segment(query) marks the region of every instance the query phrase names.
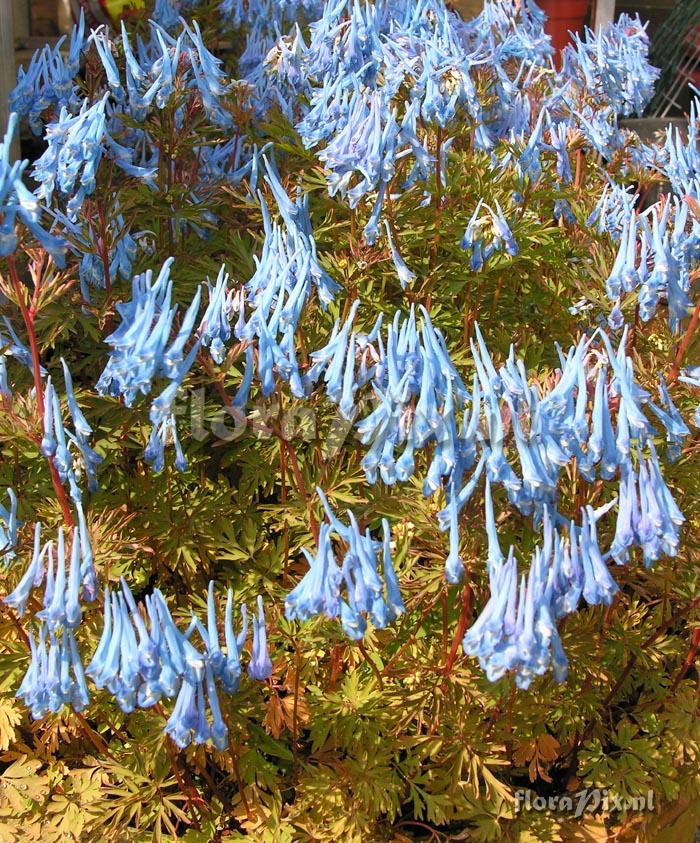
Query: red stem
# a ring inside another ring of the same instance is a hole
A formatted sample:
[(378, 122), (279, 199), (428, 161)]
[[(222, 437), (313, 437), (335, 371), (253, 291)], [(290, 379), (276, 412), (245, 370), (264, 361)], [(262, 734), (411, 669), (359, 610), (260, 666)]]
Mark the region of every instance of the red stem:
[(683, 359), (700, 321), (700, 298), (699, 298), (686, 331), (681, 340), (676, 352), (673, 365), (668, 378), (668, 383), (672, 384), (677, 380), (682, 364)]
[[(27, 332), (32, 361), (32, 365), (37, 404), (37, 411), (40, 419), (43, 419), (45, 408), (39, 351), (34, 322), (34, 313), (29, 311), (24, 300), (23, 288), (13, 256), (9, 255), (7, 259), (11, 278), (22, 316)], [(48, 461), (53, 487), (62, 510), (67, 529), (72, 529), (74, 524), (68, 500), (53, 459), (49, 456)]]
[(100, 257), (103, 263), (103, 267), (105, 286), (107, 297), (107, 304), (111, 303), (112, 295), (110, 271), (109, 270), (109, 252), (107, 246), (107, 225), (105, 211), (103, 206), (100, 202), (97, 209), (100, 226), (100, 236), (98, 240)]
[(466, 631), (470, 619), (472, 615), (473, 603), (473, 591), (470, 583), (468, 581), (463, 587), (461, 600), (462, 606), (457, 626), (449, 655), (446, 661), (444, 670), (445, 676), (449, 676), (457, 656), (459, 645)]
[(700, 648), (700, 626), (692, 631), (690, 648), (681, 668), (672, 683), (669, 689), (669, 695), (674, 693), (687, 672), (690, 668), (694, 661)]

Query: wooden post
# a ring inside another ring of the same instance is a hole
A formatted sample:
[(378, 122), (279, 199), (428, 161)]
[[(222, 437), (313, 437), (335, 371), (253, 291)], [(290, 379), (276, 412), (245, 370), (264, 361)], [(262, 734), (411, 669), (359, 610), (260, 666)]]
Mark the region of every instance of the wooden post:
[(12, 0), (13, 17), (14, 35), (16, 39), (22, 40), (27, 39), (30, 34), (30, 15), (29, 6), (27, 0)]
[(600, 29), (613, 22), (615, 15), (615, 0), (594, 0), (593, 9), (593, 27), (595, 31)]
[[(9, 95), (16, 83), (15, 49), (14, 42), (13, 9), (12, 0), (0, 0), (0, 118), (1, 132), (3, 136), (7, 127), (8, 117), (8, 101)], [(19, 158), (19, 141), (16, 135), (11, 152), (11, 158)]]

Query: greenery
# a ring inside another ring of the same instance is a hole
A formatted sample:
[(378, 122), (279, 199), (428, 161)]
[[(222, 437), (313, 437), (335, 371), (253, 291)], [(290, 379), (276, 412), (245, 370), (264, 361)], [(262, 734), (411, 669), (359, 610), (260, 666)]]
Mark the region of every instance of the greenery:
[[(489, 599), (482, 485), (460, 513), (461, 555), (468, 575), (462, 586), (448, 586), (442, 568), (449, 549), (435, 515), (445, 504), (444, 490), (425, 498), (420, 488), (431, 454), (416, 452), (416, 476), (407, 483), (369, 485), (360, 463), (367, 449), (321, 390), (300, 401), (283, 384), (267, 399), (254, 384), (245, 426), (225, 410), (241, 381), (245, 354), (234, 342), (220, 367), (201, 354), (181, 389), (176, 418), (189, 467), (178, 473), (168, 452), (163, 472), (154, 473), (142, 457), (151, 429), (148, 399), (130, 406), (94, 390), (109, 353), (103, 338), (120, 323), (114, 303), (130, 299), (130, 282), (114, 278), (110, 288), (81, 293), (75, 255), (61, 270), (25, 232), (12, 261), (20, 286), (3, 260), (0, 281), (2, 308), (27, 346), (31, 342), (19, 312), (20, 298), (31, 306), (41, 364), (62, 384), (60, 358), (67, 359), (80, 407), (94, 430), (90, 444), (102, 456), (96, 493), (83, 496), (101, 589), (124, 575), (138, 601), (158, 586), (184, 628), (192, 610), (205, 616), (207, 582), (233, 587), (237, 604), (264, 594), (273, 675), (261, 685), (244, 676), (237, 693), (220, 697), (229, 732), (229, 749), (193, 745), (182, 751), (162, 731), (174, 701), (124, 714), (107, 691), (91, 688), (90, 705), (80, 714), (67, 706), (34, 722), (14, 695), (30, 662), (25, 631), (42, 602), (36, 591), (22, 620), (10, 607), (0, 612), (0, 842), (74, 841), (342, 841), (348, 843), (427, 841), (691, 840), (700, 818), (700, 686), (694, 660), (697, 650), (700, 525), (697, 429), (686, 441), (680, 459), (664, 465), (665, 479), (687, 518), (678, 555), (644, 568), (639, 551), (613, 574), (620, 587), (612, 606), (583, 606), (559, 625), (570, 673), (562, 685), (546, 673), (527, 690), (517, 690), (511, 675), (490, 683), (475, 660), (462, 652), (461, 636)], [(242, 138), (272, 145), (287, 195), (308, 194), (319, 262), (343, 289), (325, 312), (315, 300), (305, 307), (295, 335), (302, 369), (359, 296), (358, 324), (368, 331), (379, 314), (423, 303), (446, 338), (450, 355), (467, 385), (475, 370), (468, 343), (478, 322), (498, 367), (514, 344), (535, 385), (550, 384), (559, 365), (556, 343), (566, 349), (610, 310), (604, 286), (619, 247), (587, 222), (609, 177), (647, 191), (660, 177), (628, 167), (624, 153), (606, 163), (570, 133), (569, 151), (576, 178), (566, 186), (549, 177), (525, 184), (523, 203), (513, 207), (510, 197), (524, 187), (515, 169), (493, 170), (488, 153), (475, 148), (468, 118), (451, 125), (446, 184), (436, 167), (426, 181), (400, 192), (401, 166), (385, 213), (403, 258), (417, 279), (403, 292), (385, 237), (369, 247), (361, 237), (373, 204), (362, 200), (353, 211), (340, 196), (329, 197), (324, 166), (278, 109), (261, 121), (241, 94), (242, 86), (227, 95)], [(247, 182), (210, 181), (193, 201), (192, 180), (203, 144), (219, 144), (226, 135), (195, 104), (179, 126), (175, 114), (197, 98), (184, 88), (145, 122), (166, 166), (155, 188), (126, 175), (105, 159), (78, 222), (90, 241), (97, 244), (99, 220), (122, 218), (140, 245), (131, 273), (156, 270), (173, 255), (174, 296), (184, 312), (199, 285), (225, 265), (236, 287), (251, 278), (264, 240), (261, 209)], [(362, 642), (346, 639), (340, 624), (320, 616), (303, 623), (284, 619), (284, 598), (308, 569), (300, 548), (315, 548), (314, 528), (325, 518), (316, 487), (322, 487), (336, 513), (351, 509), (361, 525), (376, 533), (384, 516), (391, 523), (394, 560), (407, 612), (383, 631), (370, 626)], [(0, 486), (17, 491), (21, 523), (16, 561), (0, 574), (0, 590), (10, 593), (27, 567), (37, 520), (52, 533), (65, 519), (47, 461), (40, 451), (41, 427), (30, 369), (10, 360), (13, 396), (3, 398), (0, 419)], [(663, 302), (646, 325), (635, 319), (636, 294), (623, 300), (623, 312), (632, 325), (628, 348), (639, 384), (654, 393), (657, 373), (671, 370), (689, 321), (673, 336)], [(602, 810), (577, 817), (551, 810), (516, 812), (516, 790), (546, 796), (576, 791), (599, 786), (624, 799), (655, 792), (655, 811)], [(497, 252), (476, 272), (459, 243), (479, 200), (506, 208), (519, 255)], [(542, 531), (494, 489), (499, 539), (527, 559)], [(563, 512), (571, 518), (582, 504), (609, 501), (617, 491), (614, 481), (586, 482), (566, 468), (559, 489)], [(76, 638), (87, 664), (104, 625), (101, 596), (84, 610)], [(194, 13), (209, 45), (220, 37), (216, 4), (201, 2)], [(93, 45), (80, 84), (86, 94), (105, 82)], [(672, 393), (683, 418), (691, 419), (697, 400), (690, 387), (677, 382)], [(239, 33), (218, 46), (231, 78), (244, 43)], [(575, 221), (554, 221), (554, 202), (568, 199)], [(432, 153), (445, 140), (441, 128), (423, 127)], [(682, 363), (700, 359), (697, 337), (689, 338)], [(146, 34), (146, 12), (132, 15), (129, 28)], [(600, 547), (611, 544), (614, 522), (599, 528)], [(269, 186), (258, 180), (269, 208), (277, 208)], [(553, 173), (556, 155), (545, 151), (542, 167)], [(113, 224), (105, 235), (115, 243), (121, 232)], [(589, 305), (572, 314), (571, 305), (582, 299)], [(479, 94), (488, 103), (488, 79)]]

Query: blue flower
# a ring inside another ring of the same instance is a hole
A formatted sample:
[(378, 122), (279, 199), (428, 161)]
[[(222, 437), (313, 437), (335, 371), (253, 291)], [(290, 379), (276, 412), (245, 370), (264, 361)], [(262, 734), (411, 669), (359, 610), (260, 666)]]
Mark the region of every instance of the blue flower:
[(229, 277), (223, 265), (219, 272), (214, 287), (207, 280), (207, 286), (209, 294), (209, 302), (199, 328), (199, 334), (203, 346), (209, 348), (213, 360), (218, 364), (222, 364), (226, 351), (225, 344), (230, 339), (231, 333), (230, 323), (236, 303), (234, 291), (228, 288)]
[(233, 591), (229, 588), (225, 612), (225, 641), (227, 650), (225, 661), (222, 665), (220, 675), (223, 686), (228, 693), (234, 692), (238, 687), (241, 672), (240, 659), (240, 653), (245, 643), (248, 628), (247, 613), (245, 605), (241, 606), (243, 625), (241, 632), (236, 636), (233, 625)]
[(85, 709), (89, 702), (89, 696), (81, 660), (73, 632), (64, 628), (62, 632), (49, 632), (48, 653), (47, 649), (47, 627), (41, 623), (36, 641), (30, 630), (28, 634), (32, 660), (16, 694), (30, 710), (33, 719), (42, 719), (48, 712), (57, 713), (66, 703), (79, 712)]
[(392, 258), (402, 289), (404, 289), (414, 281), (416, 277), (414, 273), (410, 270), (401, 256), (393, 240), (389, 223), (385, 219), (384, 223)]
[[(285, 613), (288, 620), (305, 620), (322, 613), (331, 620), (340, 617), (344, 632), (357, 641), (364, 636), (366, 625), (365, 615), (369, 615), (377, 628), (384, 627), (405, 611), (391, 557), (391, 537), (389, 525), (385, 518), (382, 522), (383, 538), (381, 543), (373, 539), (368, 528), (363, 535), (354, 514), (348, 511), (349, 525), (342, 523), (333, 513), (320, 487), (317, 491), (326, 512), (328, 523), (323, 523), (320, 528), (317, 553), (313, 557), (306, 549), (302, 549), (309, 565), (307, 573), (285, 599)], [(331, 539), (335, 533), (347, 548), (340, 565), (336, 561)], [(382, 548), (383, 585), (380, 577), (378, 551)], [(346, 592), (344, 600), (343, 584)]]
[(449, 516), (450, 550), (445, 563), (445, 576), (449, 584), (458, 584), (464, 576), (464, 569), (463, 562), (459, 554), (458, 502), (454, 487), (448, 490), (449, 499), (447, 509)]
[(654, 94), (654, 84), (661, 73), (648, 63), (649, 37), (637, 14), (635, 18), (623, 13), (618, 19), (595, 31), (586, 27), (583, 39), (575, 33), (573, 43), (566, 46), (563, 52), (562, 76), (575, 78), (588, 95), (601, 104), (607, 101), (618, 112), (625, 116), (635, 113), (641, 115)]
[(26, 70), (20, 66), (17, 84), (8, 97), (10, 109), (22, 117), (26, 116), (33, 133), (40, 136), (43, 126), (42, 114), (49, 109), (56, 111), (65, 106), (73, 106), (76, 100), (77, 82), (81, 55), (87, 48), (84, 13), (81, 9), (79, 22), (72, 28), (67, 51), (65, 47), (65, 36), (61, 37), (53, 47), (47, 45), (41, 50), (35, 51)]
[(5, 257), (13, 253), (18, 243), (16, 227), (17, 218), (21, 220), (40, 245), (51, 255), (58, 267), (65, 266), (66, 243), (63, 239), (51, 234), (41, 226), (41, 208), (40, 197), (29, 191), (22, 181), (23, 174), (28, 164), (27, 160), (10, 164), (10, 148), (17, 125), (17, 113), (10, 113), (4, 140), (0, 145), (0, 214), (2, 218), (0, 225), (0, 257)]
[(262, 597), (258, 595), (257, 602), (258, 611), (257, 615), (253, 615), (253, 640), (251, 658), (248, 667), (248, 672), (251, 677), (258, 680), (264, 680), (270, 677), (272, 673), (272, 664), (269, 655), (267, 643), (267, 635)]
[(24, 614), (31, 590), (40, 586), (44, 576), (44, 558), (49, 551), (50, 545), (41, 546), (41, 524), (36, 522), (34, 532), (34, 539), (32, 559), (24, 574), (13, 591), (3, 599), (4, 603), (15, 609), (21, 618)]
[(18, 500), (13, 488), (8, 488), (9, 506), (9, 510), (0, 503), (0, 554), (2, 557), (4, 566), (7, 568), (15, 558), (15, 554), (14, 550), (17, 544), (18, 537), (17, 536), (18, 525), (17, 510)]

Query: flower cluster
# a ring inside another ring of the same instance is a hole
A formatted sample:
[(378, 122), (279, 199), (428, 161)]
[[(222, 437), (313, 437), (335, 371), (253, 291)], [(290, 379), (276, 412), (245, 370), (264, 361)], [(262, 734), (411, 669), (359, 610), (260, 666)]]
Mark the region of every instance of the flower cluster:
[[(61, 359), (63, 370), (67, 402), (70, 416), (73, 423), (74, 432), (65, 429), (60, 401), (50, 376), (46, 380), (44, 394), (43, 436), (40, 447), (42, 453), (47, 459), (51, 459), (62, 482), (68, 484), (71, 496), (77, 505), (82, 501), (82, 493), (78, 484), (78, 471), (81, 467), (86, 476), (88, 491), (93, 492), (98, 488), (96, 470), (103, 458), (88, 444), (92, 430), (78, 404), (73, 389), (72, 377), (65, 360)], [(73, 445), (79, 456), (80, 464), (76, 465), (69, 445)]]
[(338, 321), (326, 346), (311, 354), (312, 365), (305, 376), (305, 382), (312, 386), (323, 377), (328, 398), (338, 405), (342, 415), (350, 421), (357, 415), (356, 392), (370, 382), (378, 405), (356, 425), (362, 442), (371, 445), (361, 464), (370, 483), (376, 482), (378, 469), (385, 484), (408, 480), (414, 473), (414, 450), (424, 447), (429, 441), (437, 443), (424, 488), (428, 495), (440, 485), (442, 477), (452, 472), (459, 455), (468, 451), (468, 445), (459, 441), (454, 409), (466, 400), (467, 392), (451, 360), (442, 334), (434, 327), (426, 310), (422, 307), (419, 325), (413, 308), (403, 321), (398, 311), (386, 330), (386, 342), (381, 335), (381, 319), (368, 334), (350, 332), (359, 303), (355, 302), (342, 328)]
[(634, 18), (626, 14), (621, 14), (616, 22), (595, 32), (587, 27), (583, 38), (574, 33), (573, 43), (563, 49), (561, 75), (566, 78), (578, 78), (579, 84), (585, 87), (588, 97), (602, 97), (612, 105), (617, 112), (625, 116), (635, 113), (641, 115), (653, 96), (654, 85), (660, 74), (659, 70), (651, 66), (647, 61), (649, 38), (638, 15)]
[(658, 169), (671, 184), (674, 193), (678, 196), (688, 195), (696, 197), (700, 191), (697, 180), (700, 176), (700, 154), (698, 150), (698, 118), (699, 104), (696, 96), (691, 103), (690, 113), (687, 129), (687, 134), (683, 134), (678, 127), (668, 126), (665, 135), (665, 144), (661, 147), (654, 147), (655, 159), (653, 163), (654, 169)]
[(234, 332), (239, 340), (248, 342), (257, 341), (257, 369), (263, 396), (269, 396), (275, 389), (274, 373), (289, 384), (292, 394), (299, 398), (304, 397), (295, 348), (295, 332), (303, 309), (314, 289), (324, 309), (333, 300), (339, 288), (319, 263), (310, 220), (307, 197), (298, 196), (295, 202), (291, 201), (281, 183), (274, 163), (263, 156), (266, 170), (265, 179), (277, 203), (282, 223), (272, 222), (264, 198), (260, 195), (265, 237), (261, 258), (255, 258), (256, 271), (245, 286), (245, 296), (253, 313), (246, 319), (243, 306)]
[(80, 211), (86, 198), (95, 192), (97, 172), (105, 152), (127, 174), (143, 179), (151, 178), (155, 170), (151, 167), (142, 167), (135, 164), (135, 150), (124, 146), (117, 141), (109, 131), (107, 123), (109, 94), (105, 93), (103, 97), (92, 104), (85, 98), (77, 114), (73, 115), (63, 106), (57, 120), (47, 125), (45, 133), (47, 149), (34, 165), (32, 176), (38, 183), (37, 198), (51, 203), (55, 189), (67, 197), (66, 210), (70, 218), (76, 218)]
[[(471, 252), (470, 263), (472, 270), (476, 272), (481, 270), (485, 261), (489, 259), (494, 252), (504, 249), (507, 254), (513, 257), (518, 254), (518, 246), (514, 238), (509, 225), (499, 204), (497, 202), (495, 212), (480, 199), (468, 224), (461, 242), (461, 247)], [(491, 238), (489, 242), (485, 243), (484, 237), (487, 230), (491, 232)], [(479, 215), (483, 209), (489, 214)]]
[[(136, 707), (149, 708), (164, 698), (178, 697), (165, 730), (182, 748), (192, 742), (200, 744), (210, 739), (219, 750), (227, 746), (227, 729), (222, 718), (215, 681), (219, 681), (229, 694), (238, 688), (241, 671), (240, 656), (246, 643), (248, 624), (245, 606), (240, 607), (244, 626), (237, 635), (233, 627), (233, 593), (229, 588), (225, 612), (224, 633), (226, 652), (222, 652), (217, 624), (213, 582), (209, 584), (206, 628), (194, 613), (186, 633), (179, 630), (159, 589), (145, 597), (142, 612), (138, 607), (126, 583), (122, 578), (120, 591), (105, 590), (103, 631), (96, 651), (86, 671), (98, 688), (107, 688), (115, 697), (122, 710), (130, 712)], [(253, 678), (262, 680), (270, 676), (272, 667), (267, 650), (265, 623), (262, 600), (258, 597), (258, 615), (254, 617), (253, 646), (248, 672)], [(210, 725), (205, 714), (205, 690), (212, 718)], [(191, 636), (196, 631), (203, 645), (198, 648), (192, 643)]]
[(98, 393), (123, 397), (127, 407), (131, 407), (138, 393), (149, 395), (155, 378), (164, 377), (171, 382), (151, 404), (150, 418), (153, 425), (145, 456), (156, 472), (162, 470), (164, 463), (164, 448), (171, 439), (176, 450), (176, 463), (180, 471), (185, 469), (186, 463), (178, 437), (172, 405), (199, 349), (199, 341), (194, 341), (186, 354), (185, 349), (192, 336), (200, 304), (201, 287), (196, 293), (172, 339), (170, 337), (177, 309), (177, 304), (172, 304), (172, 280), (169, 273), (173, 260), (169, 258), (163, 265), (155, 281), (151, 270), (132, 279), (132, 300), (115, 306), (123, 322), (105, 341), (113, 347), (108, 362), (96, 386)]
[(582, 511), (582, 524), (578, 528), (572, 520), (568, 526), (568, 536), (563, 535), (553, 524), (546, 508), (544, 512), (542, 545), (535, 548), (528, 572), (518, 577), (518, 567), (512, 545), (504, 562), (495, 533), (489, 487), (487, 483), (487, 527), (491, 533), (489, 561), (490, 597), (480, 615), (464, 636), (463, 645), (466, 654), (477, 657), (489, 680), (496, 681), (509, 671), (514, 671), (516, 686), (527, 689), (535, 676), (545, 674), (551, 665), (555, 681), (562, 682), (567, 677), (568, 665), (556, 624), (557, 620), (576, 610), (582, 595), (589, 605), (610, 604), (617, 588), (603, 559), (597, 540), (596, 521), (602, 513), (597, 513), (590, 507)]
[(109, 33), (103, 29), (93, 33), (91, 37), (105, 70), (111, 94), (118, 108), (126, 105), (130, 115), (139, 122), (144, 121), (153, 105), (162, 110), (181, 90), (196, 92), (209, 119), (222, 129), (230, 129), (234, 123), (232, 115), (222, 102), (230, 86), (221, 68), (221, 60), (215, 57), (204, 44), (199, 26), (196, 20), (189, 26), (180, 18), (181, 30), (176, 37), (168, 33), (169, 23), (164, 26), (151, 20), (151, 38), (147, 43), (139, 39), (135, 49), (122, 22), (121, 44), (125, 62), (124, 84), (113, 54), (116, 45), (110, 40)]
[(611, 318), (614, 327), (620, 327), (623, 321), (620, 309), (620, 297), (622, 293), (638, 292), (640, 318), (645, 322), (653, 318), (661, 298), (667, 302), (669, 325), (676, 332), (692, 305), (689, 295), (690, 287), (690, 263), (700, 258), (700, 222), (689, 214), (687, 203), (674, 198), (661, 212), (654, 205), (643, 215), (632, 210), (623, 226), (617, 255), (606, 283), (606, 293), (617, 302)]
[[(303, 621), (321, 613), (331, 620), (340, 617), (343, 630), (348, 637), (360, 641), (365, 635), (368, 616), (377, 628), (383, 629), (405, 610), (391, 556), (391, 535), (388, 520), (382, 519), (383, 541), (373, 540), (368, 528), (363, 534), (353, 513), (348, 510), (349, 525), (343, 524), (332, 512), (322, 489), (316, 489), (329, 520), (321, 525), (316, 555), (312, 556), (305, 548), (303, 552), (309, 565), (309, 570), (285, 599), (285, 613), (288, 620), (298, 619)], [(333, 535), (343, 548), (342, 561), (338, 565), (332, 542)], [(378, 552), (382, 550), (382, 571), (384, 582), (380, 579)], [(346, 599), (341, 595), (345, 585)]]
[(71, 29), (67, 53), (65, 49), (66, 36), (62, 36), (53, 47), (48, 45), (34, 53), (26, 71), (20, 66), (17, 85), (9, 95), (9, 109), (22, 117), (26, 117), (34, 134), (40, 135), (44, 127), (43, 114), (48, 111), (58, 111), (64, 107), (74, 109), (79, 106), (76, 90), (75, 79), (79, 72), (81, 55), (86, 50), (85, 27), (85, 18), (82, 9), (79, 23)]
[(31, 630), (28, 631), (31, 658), (27, 671), (17, 692), (36, 720), (43, 717), (49, 712), (58, 713), (65, 704), (80, 712), (89, 704), (89, 694), (75, 636), (83, 618), (82, 600), (93, 601), (97, 595), (97, 576), (83, 507), (76, 501), (78, 524), (73, 530), (69, 554), (63, 529), (59, 527), (55, 543), (51, 540), (42, 544), (41, 536), (42, 526), (38, 521), (35, 525), (33, 551), (31, 561), (13, 592), (5, 597), (3, 602), (17, 611), (20, 617), (24, 616), (32, 590), (44, 585), (42, 608), (34, 614), (38, 627), (36, 640)]
[(66, 627), (58, 631), (50, 630), (44, 622), (38, 625), (38, 632), (36, 641), (30, 629), (28, 634), (31, 656), (29, 667), (16, 694), (30, 711), (33, 719), (42, 719), (48, 712), (57, 713), (67, 704), (79, 712), (85, 709), (89, 702), (89, 694), (82, 664), (73, 630)]
[(16, 113), (11, 113), (4, 139), (0, 146), (0, 257), (6, 257), (15, 251), (18, 240), (16, 228), (17, 218), (23, 223), (38, 242), (53, 258), (57, 265), (64, 266), (66, 245), (62, 239), (47, 232), (40, 223), (42, 210), (39, 198), (26, 187), (22, 177), (28, 165), (28, 161), (17, 161), (10, 164), (10, 148), (17, 126), (18, 118)]
[(675, 556), (678, 550), (680, 528), (685, 519), (663, 478), (654, 444), (649, 441), (650, 455), (647, 459), (638, 449), (636, 470), (632, 465), (626, 466), (620, 483), (619, 496), (619, 509), (614, 539), (610, 553), (619, 564), (629, 559), (628, 548), (635, 546), (642, 547), (644, 563), (648, 567), (663, 555)]
[(630, 186), (624, 186), (612, 181), (605, 185), (601, 194), (586, 222), (587, 225), (596, 227), (598, 233), (608, 232), (615, 241), (619, 241), (623, 231), (629, 223), (639, 196)]
[(43, 609), (36, 615), (54, 631), (61, 625), (73, 630), (79, 625), (82, 617), (81, 598), (90, 601), (94, 600), (97, 594), (97, 579), (92, 548), (82, 507), (77, 505), (78, 525), (73, 530), (68, 568), (66, 562), (65, 538), (62, 527), (58, 529), (56, 543), (50, 540), (42, 545), (41, 538), (42, 525), (38, 522), (35, 526), (32, 560), (13, 592), (2, 600), (5, 604), (14, 608), (21, 618), (25, 612), (32, 590), (44, 584)]
[[(105, 289), (120, 277), (124, 280), (131, 280), (133, 266), (138, 250), (137, 241), (128, 228), (116, 202), (113, 212), (114, 227), (110, 230), (111, 243), (104, 244), (103, 239), (104, 233), (98, 233), (92, 223), (82, 225), (57, 209), (52, 212), (62, 231), (71, 252), (80, 257), (80, 262), (78, 270), (82, 296), (87, 303), (91, 302), (90, 288)], [(105, 252), (107, 260), (105, 268)]]

